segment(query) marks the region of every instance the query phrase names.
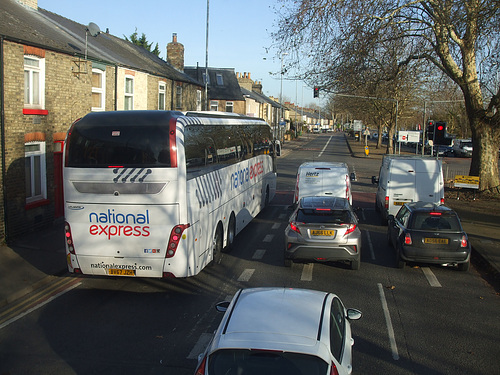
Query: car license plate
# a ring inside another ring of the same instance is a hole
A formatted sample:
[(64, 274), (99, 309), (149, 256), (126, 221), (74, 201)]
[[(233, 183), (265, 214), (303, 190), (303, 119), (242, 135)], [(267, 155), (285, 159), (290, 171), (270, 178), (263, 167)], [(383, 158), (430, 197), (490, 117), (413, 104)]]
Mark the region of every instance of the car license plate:
[(333, 236), (335, 235), (335, 231), (333, 230), (312, 230), (311, 233), (312, 236)]
[(135, 276), (135, 270), (125, 269), (108, 269), (108, 275), (119, 276)]
[(448, 244), (448, 239), (446, 238), (424, 238), (424, 243), (429, 244)]
[(395, 201), (394, 204), (396, 206), (401, 206), (405, 204), (406, 203), (410, 203), (410, 201)]

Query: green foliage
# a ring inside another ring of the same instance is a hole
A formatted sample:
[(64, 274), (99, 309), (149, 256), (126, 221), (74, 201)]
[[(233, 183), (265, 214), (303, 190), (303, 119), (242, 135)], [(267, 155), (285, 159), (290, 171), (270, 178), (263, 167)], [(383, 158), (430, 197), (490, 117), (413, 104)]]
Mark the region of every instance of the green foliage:
[(137, 28), (136, 28), (134, 33), (130, 35), (130, 39), (126, 36), (124, 35), (125, 39), (130, 42), (138, 46), (142, 47), (148, 51), (158, 56), (160, 55), (160, 51), (159, 48), (158, 43), (156, 43), (155, 48), (151, 49), (153, 42), (149, 43), (145, 34), (146, 33), (142, 33), (141, 37), (138, 37), (138, 33)]

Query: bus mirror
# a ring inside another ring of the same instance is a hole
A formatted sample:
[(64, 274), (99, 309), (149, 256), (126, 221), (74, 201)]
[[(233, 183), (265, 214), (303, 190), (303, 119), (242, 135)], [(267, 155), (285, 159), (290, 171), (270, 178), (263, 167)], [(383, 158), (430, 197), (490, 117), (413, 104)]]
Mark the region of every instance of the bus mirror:
[(377, 184), (379, 183), (379, 179), (375, 176), (371, 176), (373, 177), (371, 178), (372, 184)]
[(353, 171), (350, 175), (350, 180), (352, 181), (356, 181), (356, 175)]
[(275, 146), (276, 156), (281, 156), (281, 145), (279, 140), (276, 140), (275, 142)]

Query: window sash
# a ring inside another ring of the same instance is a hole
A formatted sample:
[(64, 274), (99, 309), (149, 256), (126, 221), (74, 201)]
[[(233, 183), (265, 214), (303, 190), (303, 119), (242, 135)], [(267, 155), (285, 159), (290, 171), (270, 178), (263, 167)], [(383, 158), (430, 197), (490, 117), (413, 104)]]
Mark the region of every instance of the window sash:
[(25, 180), (26, 202), (29, 203), (40, 200), (46, 199), (46, 192), (45, 151), (45, 142), (33, 142), (25, 144)]
[(125, 90), (124, 97), (124, 109), (127, 110), (133, 110), (133, 105), (134, 105), (133, 101), (134, 93), (134, 79), (131, 77), (125, 77), (125, 85), (124, 92)]
[(162, 83), (159, 83), (158, 103), (158, 109), (161, 110), (165, 110), (166, 89), (166, 87), (165, 83), (161, 82)]

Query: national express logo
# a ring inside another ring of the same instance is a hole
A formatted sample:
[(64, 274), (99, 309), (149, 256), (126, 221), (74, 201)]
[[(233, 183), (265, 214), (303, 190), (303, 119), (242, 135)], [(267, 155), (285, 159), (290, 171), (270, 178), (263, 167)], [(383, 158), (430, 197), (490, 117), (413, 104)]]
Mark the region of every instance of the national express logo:
[(89, 215), (89, 233), (93, 236), (105, 237), (109, 240), (114, 237), (146, 237), (150, 236), (150, 214), (148, 209), (144, 213), (132, 214), (130, 213), (126, 214), (117, 212), (113, 209), (108, 209), (106, 212), (97, 213), (92, 211)]

